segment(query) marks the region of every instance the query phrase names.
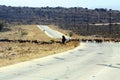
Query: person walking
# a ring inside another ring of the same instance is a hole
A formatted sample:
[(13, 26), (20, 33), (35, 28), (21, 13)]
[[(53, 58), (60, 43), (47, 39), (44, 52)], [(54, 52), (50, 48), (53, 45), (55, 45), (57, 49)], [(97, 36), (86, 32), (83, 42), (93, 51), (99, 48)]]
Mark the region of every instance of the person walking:
[(62, 39), (62, 44), (65, 44), (66, 40), (65, 36), (63, 34)]

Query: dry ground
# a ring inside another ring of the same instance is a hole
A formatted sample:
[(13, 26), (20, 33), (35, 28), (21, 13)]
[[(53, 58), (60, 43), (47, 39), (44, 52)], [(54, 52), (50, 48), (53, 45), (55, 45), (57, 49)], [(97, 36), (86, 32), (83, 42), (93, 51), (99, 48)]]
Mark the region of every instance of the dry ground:
[(5, 39), (10, 39), (15, 40), (19, 39), (26, 40), (33, 40), (48, 41), (52, 39), (50, 38), (43, 33), (38, 27), (35, 26), (37, 25), (19, 25), (17, 26), (10, 26), (8, 29), (10, 30), (6, 31), (0, 32), (0, 38)]
[[(9, 42), (11, 43), (7, 42), (0, 42), (0, 66), (4, 66), (17, 63), (20, 62), (21, 62), (37, 58), (43, 57), (49, 55), (55, 54), (61, 52), (71, 49), (79, 45), (79, 42), (70, 42), (65, 44), (65, 45), (57, 43), (51, 44), (46, 44), (42, 45), (33, 43), (19, 43)], [(28, 40), (33, 40), (46, 41), (48, 42), (53, 39), (50, 38), (35, 25), (21, 25), (19, 26), (15, 26), (9, 27), (9, 30), (1, 32), (0, 33), (0, 39), (8, 39), (15, 40), (19, 39)]]

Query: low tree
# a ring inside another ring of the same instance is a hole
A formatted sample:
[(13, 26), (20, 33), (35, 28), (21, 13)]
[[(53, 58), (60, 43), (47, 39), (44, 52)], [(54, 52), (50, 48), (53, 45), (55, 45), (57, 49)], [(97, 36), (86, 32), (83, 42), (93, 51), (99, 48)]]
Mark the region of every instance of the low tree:
[(0, 23), (0, 31), (3, 29), (4, 25), (3, 23)]
[(73, 32), (69, 32), (69, 36), (72, 37), (73, 36)]

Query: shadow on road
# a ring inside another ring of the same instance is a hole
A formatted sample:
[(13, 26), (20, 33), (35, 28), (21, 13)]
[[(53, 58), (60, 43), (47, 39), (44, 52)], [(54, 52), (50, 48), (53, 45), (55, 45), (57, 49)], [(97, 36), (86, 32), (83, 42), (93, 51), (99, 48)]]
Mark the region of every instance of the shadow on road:
[(111, 64), (97, 64), (97, 65), (109, 67), (114, 68), (120, 69), (120, 67), (116, 66), (114, 66)]

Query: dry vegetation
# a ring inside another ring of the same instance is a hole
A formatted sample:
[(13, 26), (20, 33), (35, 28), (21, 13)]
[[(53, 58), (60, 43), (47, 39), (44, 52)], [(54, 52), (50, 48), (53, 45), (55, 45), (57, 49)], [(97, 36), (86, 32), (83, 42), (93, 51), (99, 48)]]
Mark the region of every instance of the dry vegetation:
[(44, 41), (48, 41), (52, 38), (50, 38), (43, 33), (38, 27), (35, 26), (37, 25), (20, 25), (18, 26), (10, 26), (8, 29), (10, 30), (6, 31), (0, 32), (0, 38), (3, 39), (10, 39), (15, 40), (19, 39), (26, 40), (37, 40)]
[[(20, 62), (21, 62), (37, 58), (43, 57), (49, 55), (55, 54), (61, 52), (71, 49), (79, 45), (78, 42), (73, 41), (71, 42), (65, 44), (65, 45), (57, 43), (49, 44), (44, 44), (40, 45), (42, 44), (28, 43), (22, 43), (6, 42), (0, 42), (0, 66), (4, 66), (17, 63)], [(9, 27), (9, 30), (7, 31), (0, 32), (0, 39), (9, 39), (14, 40), (18, 39), (29, 40), (34, 40), (45, 41), (49, 41), (52, 39), (50, 38), (44, 33), (35, 25), (21, 25), (19, 26), (15, 26)]]

